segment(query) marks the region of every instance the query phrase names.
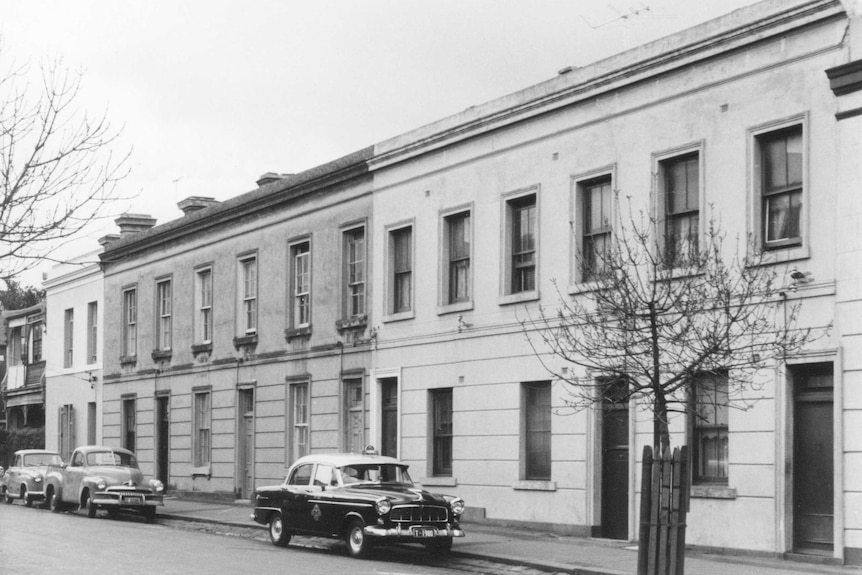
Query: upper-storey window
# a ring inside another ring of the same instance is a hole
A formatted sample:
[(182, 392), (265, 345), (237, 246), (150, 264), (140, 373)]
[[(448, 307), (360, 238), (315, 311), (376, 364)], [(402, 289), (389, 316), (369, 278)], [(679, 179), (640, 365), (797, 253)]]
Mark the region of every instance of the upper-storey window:
[(291, 261), (291, 317), (292, 327), (297, 328), (308, 327), (310, 323), (311, 305), (311, 269), (310, 244), (307, 240), (294, 244), (290, 247)]
[(366, 261), (365, 230), (364, 225), (344, 231), (343, 255), (344, 269), (344, 304), (345, 314), (347, 318), (360, 316), (366, 314)]
[(802, 244), (802, 215), (804, 182), (803, 155), (803, 133), (801, 125), (794, 125), (783, 129), (758, 135), (756, 139), (757, 145), (759, 176), (761, 203), (761, 220), (763, 244), (766, 249)]
[(74, 309), (71, 308), (64, 311), (64, 367), (72, 367), (74, 359), (73, 351), (74, 329)]
[(390, 231), (391, 277), (392, 292), (391, 301), (391, 312), (397, 314), (412, 311), (413, 284), (412, 245), (413, 247), (412, 226), (407, 226)]
[(98, 359), (98, 302), (93, 301), (88, 304), (87, 323), (87, 363), (92, 364), (96, 363)]
[(531, 194), (508, 202), (511, 215), (511, 284), (510, 293), (518, 293), (536, 290), (537, 246), (537, 211), (536, 198), (535, 194)]
[(137, 299), (136, 288), (130, 288), (123, 291), (123, 326), (122, 355), (125, 357), (133, 357), (137, 355)]
[(205, 267), (197, 270), (195, 280), (195, 341), (198, 343), (211, 343), (213, 338), (213, 280), (211, 267)]
[(660, 170), (664, 186), (665, 222), (664, 236), (666, 261), (670, 267), (677, 262), (684, 261), (697, 254), (699, 247), (700, 187), (699, 153), (695, 152), (660, 162)]
[(445, 304), (453, 304), (471, 301), (471, 214), (469, 210), (445, 216), (444, 221), (445, 243), (444, 247), (445, 261), (446, 265), (444, 271), (447, 298)]
[(238, 331), (240, 335), (255, 334), (257, 330), (257, 260), (256, 256), (250, 256), (239, 259), (239, 322)]
[(172, 334), (171, 330), (172, 322), (172, 287), (170, 278), (156, 282), (156, 308), (157, 315), (156, 324), (156, 349), (161, 350), (170, 350), (172, 345)]
[(582, 272), (582, 279), (587, 282), (606, 270), (606, 259), (605, 255), (610, 247), (612, 235), (612, 179), (608, 176), (582, 183), (581, 204), (583, 223), (583, 232), (581, 244)]

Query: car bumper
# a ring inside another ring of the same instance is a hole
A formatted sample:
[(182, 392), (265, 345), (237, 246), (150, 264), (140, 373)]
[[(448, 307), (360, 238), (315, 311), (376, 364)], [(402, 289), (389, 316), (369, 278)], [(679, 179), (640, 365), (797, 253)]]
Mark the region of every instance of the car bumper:
[(386, 527), (378, 525), (369, 525), (363, 528), (364, 533), (370, 536), (376, 537), (396, 539), (404, 539), (418, 541), (437, 538), (464, 537), (465, 533), (459, 526), (448, 524), (444, 527), (436, 526), (410, 525), (403, 527), (400, 524), (393, 527)]
[(99, 507), (110, 508), (137, 508), (156, 507), (164, 505), (162, 495), (150, 495), (130, 496), (126, 495), (120, 496), (113, 494), (98, 493), (93, 495), (93, 503)]
[(28, 499), (33, 500), (41, 500), (45, 498), (45, 491), (40, 491), (32, 490), (28, 489), (26, 495)]

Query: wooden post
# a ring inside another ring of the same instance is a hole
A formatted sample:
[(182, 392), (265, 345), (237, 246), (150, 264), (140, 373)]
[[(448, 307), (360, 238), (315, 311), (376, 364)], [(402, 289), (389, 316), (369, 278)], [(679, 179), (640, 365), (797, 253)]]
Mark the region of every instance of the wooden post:
[(651, 495), (651, 477), (653, 462), (653, 457), (652, 448), (647, 445), (643, 449), (641, 492), (638, 545), (638, 575), (648, 575), (648, 546), (651, 527), (650, 523)]

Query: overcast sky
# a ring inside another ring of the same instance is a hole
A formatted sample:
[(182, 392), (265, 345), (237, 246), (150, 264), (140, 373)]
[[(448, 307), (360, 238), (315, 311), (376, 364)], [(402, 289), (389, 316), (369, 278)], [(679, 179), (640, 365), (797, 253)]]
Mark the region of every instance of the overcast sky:
[[(299, 172), (476, 105), (550, 79), (566, 66), (581, 66), (735, 10), (756, 0), (290, 0), (0, 0), (0, 35), (4, 46), (3, 57), (36, 63), (59, 56), (67, 67), (84, 70), (82, 106), (95, 113), (106, 109), (113, 126), (123, 128), (119, 149), (132, 148), (131, 174), (122, 184), (124, 191), (140, 194), (136, 200), (113, 207), (114, 212), (150, 213), (162, 223), (181, 216), (175, 203), (192, 195), (224, 199), (255, 189), (255, 180), (265, 172)], [(97, 246), (93, 239), (115, 231), (113, 224), (90, 232), (90, 240), (73, 248), (80, 254)]]

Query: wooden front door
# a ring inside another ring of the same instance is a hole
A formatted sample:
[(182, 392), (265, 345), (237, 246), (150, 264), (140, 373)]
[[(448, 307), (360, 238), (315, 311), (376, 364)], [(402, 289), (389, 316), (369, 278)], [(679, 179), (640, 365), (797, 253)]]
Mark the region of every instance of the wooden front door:
[(629, 459), (629, 416), (628, 401), (614, 401), (614, 397), (607, 397), (604, 403), (601, 418), (602, 432), (601, 510), (601, 537), (615, 539), (628, 539)]
[(156, 452), (157, 460), (156, 465), (157, 477), (167, 488), (169, 477), (169, 438), (170, 434), (169, 403), (169, 396), (158, 396), (156, 405), (157, 437), (156, 436), (157, 443)]
[(385, 456), (397, 457), (398, 419), (398, 414), (397, 379), (393, 378), (382, 380), (381, 390), (382, 400), (381, 410), (382, 414), (381, 423), (382, 427), (381, 431), (382, 437), (381, 454)]
[(793, 371), (795, 397), (793, 444), (793, 528), (794, 552), (831, 555), (834, 544), (834, 500), (833, 377), (831, 364), (822, 364)]

